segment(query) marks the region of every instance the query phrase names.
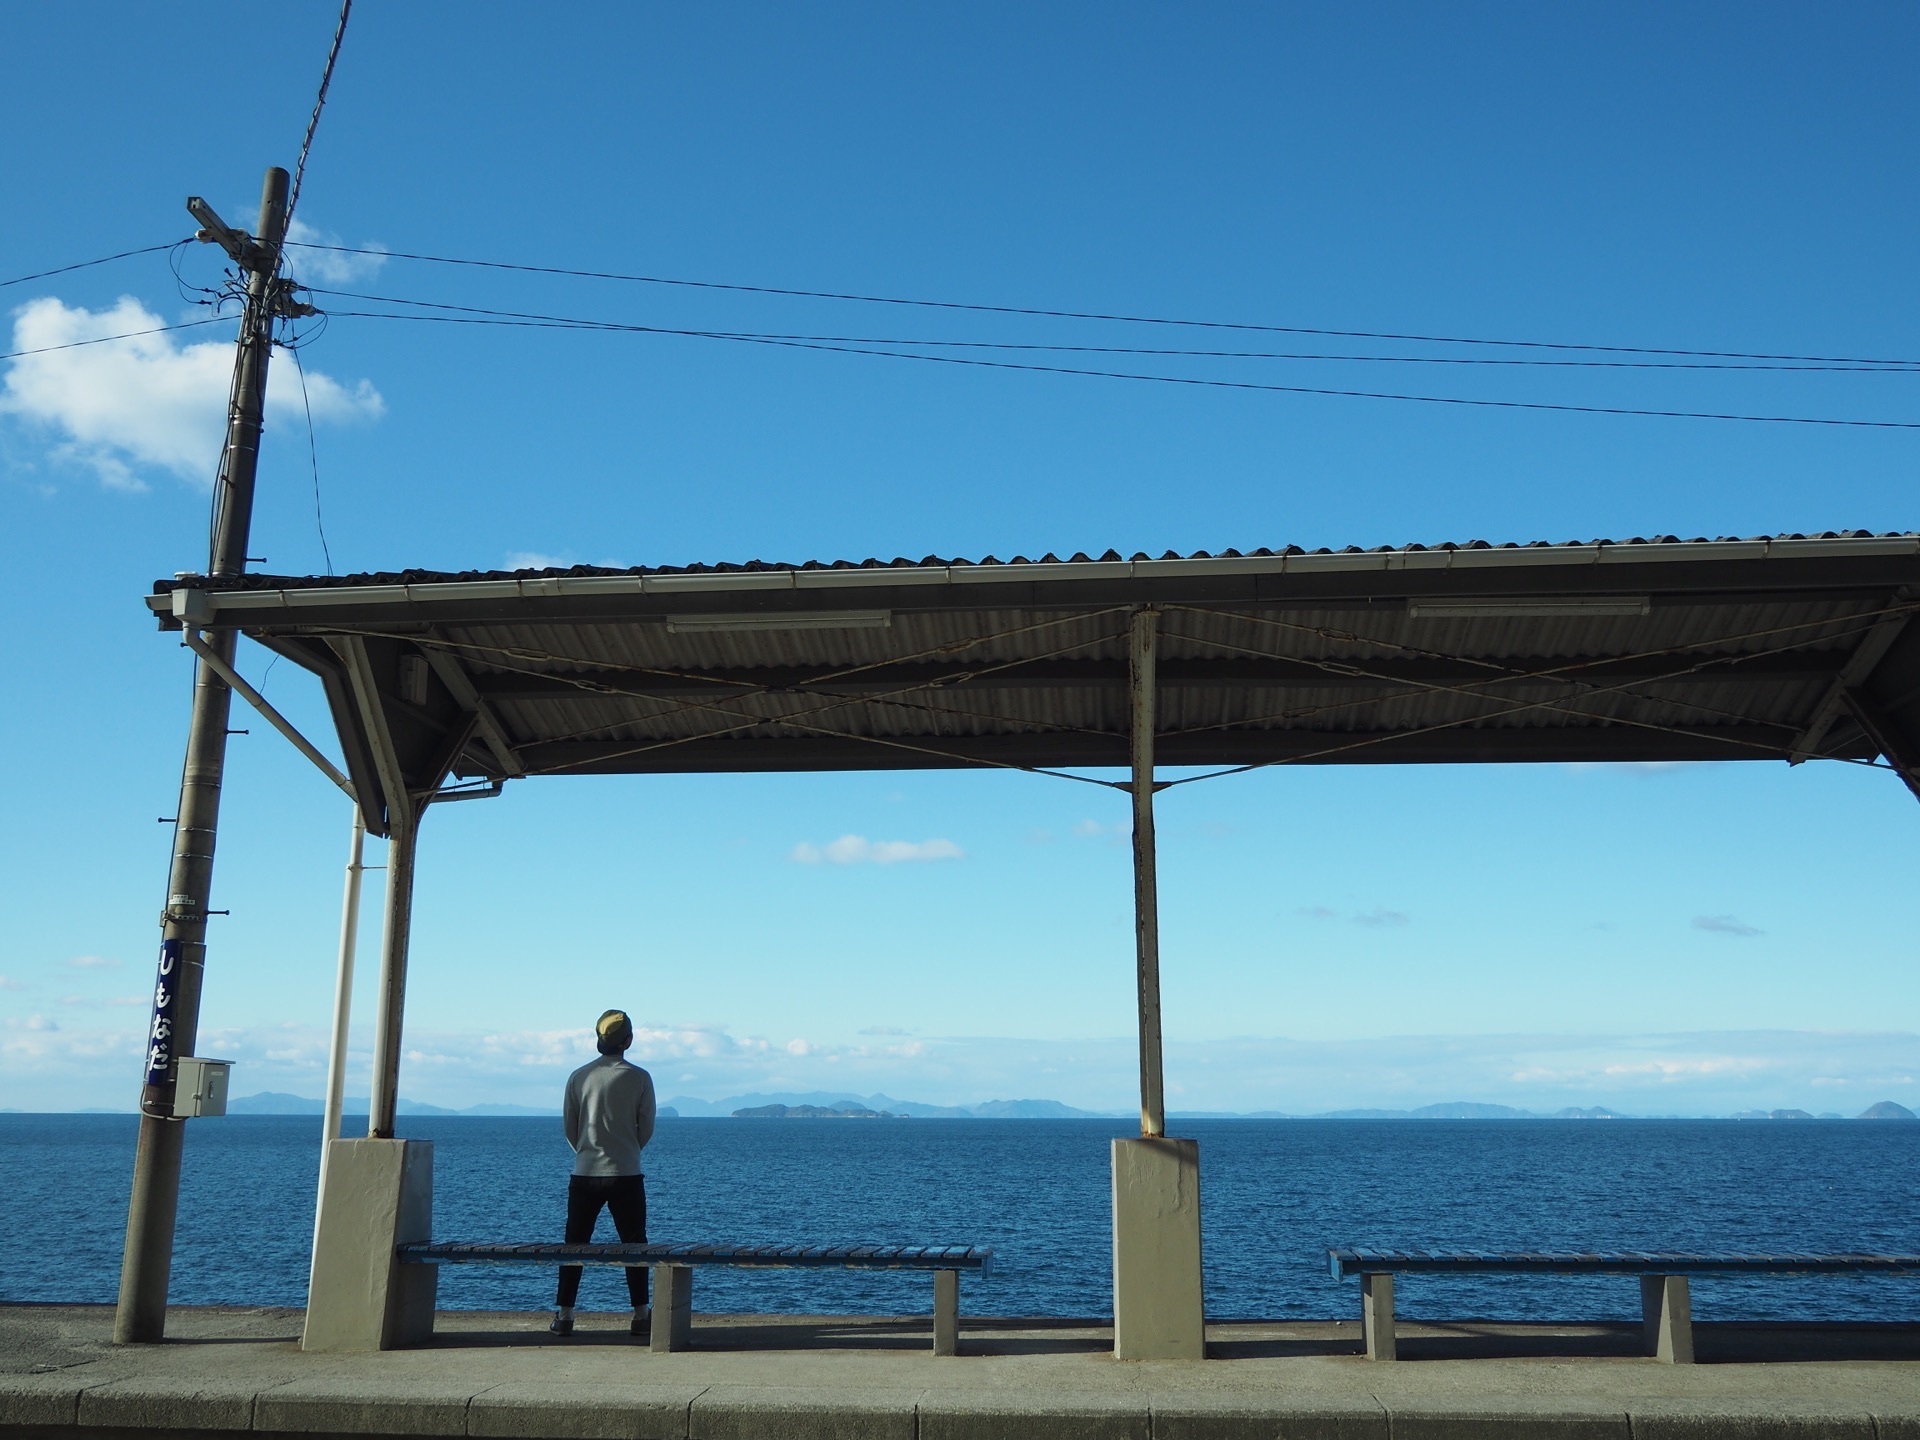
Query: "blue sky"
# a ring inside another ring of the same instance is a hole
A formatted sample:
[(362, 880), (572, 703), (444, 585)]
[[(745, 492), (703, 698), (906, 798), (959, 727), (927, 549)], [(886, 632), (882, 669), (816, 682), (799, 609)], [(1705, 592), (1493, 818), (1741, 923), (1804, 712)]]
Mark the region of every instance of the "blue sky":
[[(1919, 356), (1917, 16), (1910, 6), (814, 6), (487, 8), (421, 4), (356, 10), (299, 207), (308, 235), (356, 246), (783, 287), (1349, 330), (1863, 357)], [(326, 537), (335, 569), (987, 554), (1915, 528), (1920, 432), (1502, 411), (1032, 375), (664, 337), (340, 319), (305, 352)], [(1281, 770), (1174, 791), (1161, 808), (1169, 1101), (1179, 1108), (1308, 1110), (1463, 1099), (1681, 1114), (1788, 1105), (1845, 1112), (1920, 1095), (1914, 801), (1885, 773), (1772, 765)], [(424, 840), (404, 1094), (440, 1104), (547, 1103), (604, 1005), (626, 1005), (666, 1093), (842, 1089), (956, 1104), (1028, 1094), (1123, 1110), (1132, 1100), (1131, 936), (1123, 800), (1034, 776), (931, 774), (544, 781), (432, 815)], [(0, 977), (0, 1107), (131, 1106), (191, 670), (139, 604), (153, 577), (199, 567), (232, 335), (214, 327), (0, 363), (0, 540), (21, 606), (0, 733), (10, 756)], [(250, 224), (263, 167), (293, 161), (335, 15), (331, 5), (74, 5), (20, 10), (0, 59), (3, 193), (0, 279), (185, 235), (188, 192)], [(232, 748), (201, 1051), (238, 1057), (237, 1089), (319, 1094), (348, 817), (337, 793), (258, 724)], [(1083, 344), (1191, 345), (1196, 333), (534, 277), (304, 252), (294, 273), (325, 288), (679, 328)], [(1553, 371), (1333, 362), (1152, 362), (1273, 383), (1631, 407), (1920, 420), (1912, 376)], [(161, 255), (0, 290), (11, 350), (193, 318)], [(296, 374), (278, 359), (252, 550), (278, 572), (325, 568)], [(325, 731), (314, 687), (283, 664), (263, 683), (302, 724)], [(1379, 353), (1378, 344), (1239, 335), (1230, 348)], [(183, 256), (189, 282), (217, 282), (213, 251)]]

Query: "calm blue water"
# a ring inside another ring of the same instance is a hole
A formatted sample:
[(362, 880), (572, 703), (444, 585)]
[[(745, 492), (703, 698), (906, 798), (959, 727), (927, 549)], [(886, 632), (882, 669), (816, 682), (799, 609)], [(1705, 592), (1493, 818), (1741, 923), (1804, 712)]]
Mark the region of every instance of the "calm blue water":
[[(1406, 1248), (1920, 1251), (1920, 1126), (1887, 1123), (1226, 1121), (1182, 1124), (1201, 1143), (1208, 1313), (1215, 1317), (1357, 1317), (1357, 1285), (1329, 1279), (1323, 1253), (1330, 1243)], [(663, 1122), (647, 1154), (651, 1238), (661, 1241), (992, 1244), (1000, 1270), (990, 1280), (963, 1279), (962, 1309), (979, 1315), (1110, 1315), (1108, 1139), (1129, 1132), (1124, 1121), (845, 1122), (686, 1120)], [(306, 1117), (233, 1117), (192, 1122), (171, 1296), (177, 1303), (304, 1304), (320, 1122)], [(0, 1300), (111, 1301), (115, 1296), (136, 1121), (132, 1117), (0, 1115)], [(435, 1141), (435, 1238), (558, 1240), (570, 1157), (555, 1119), (402, 1118), (403, 1134)], [(1637, 1316), (1633, 1279), (1413, 1279), (1397, 1287), (1403, 1314), (1428, 1317), (1587, 1318)], [(697, 1276), (695, 1305), (702, 1310), (906, 1313), (929, 1310), (931, 1285), (917, 1275), (777, 1271)], [(1702, 1280), (1695, 1284), (1695, 1314), (1763, 1319), (1920, 1319), (1920, 1286), (1910, 1280), (1813, 1277), (1783, 1281)], [(443, 1308), (539, 1308), (551, 1301), (549, 1272), (450, 1266), (440, 1279)], [(618, 1271), (588, 1270), (582, 1305), (624, 1306)]]

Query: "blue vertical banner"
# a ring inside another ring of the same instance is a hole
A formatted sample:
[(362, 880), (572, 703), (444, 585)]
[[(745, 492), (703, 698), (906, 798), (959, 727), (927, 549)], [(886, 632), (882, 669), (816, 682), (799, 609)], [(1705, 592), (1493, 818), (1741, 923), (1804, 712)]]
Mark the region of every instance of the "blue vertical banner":
[(148, 1037), (145, 1083), (148, 1087), (163, 1086), (169, 1083), (173, 1058), (173, 1032), (182, 945), (178, 939), (165, 939), (161, 943)]

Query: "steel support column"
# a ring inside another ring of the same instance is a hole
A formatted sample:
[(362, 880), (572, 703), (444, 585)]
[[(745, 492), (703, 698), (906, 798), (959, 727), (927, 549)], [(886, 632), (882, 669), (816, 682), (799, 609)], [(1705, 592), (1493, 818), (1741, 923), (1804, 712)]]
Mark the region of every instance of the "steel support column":
[(1157, 1137), (1165, 1134), (1157, 900), (1156, 852), (1153, 809), (1157, 631), (1158, 611), (1149, 608), (1136, 611), (1131, 620), (1129, 652), (1130, 692), (1130, 741), (1141, 1112), (1142, 1137)]
[(398, 1075), (401, 1053), (417, 834), (422, 808), (408, 790), (364, 641), (351, 635), (334, 642), (345, 660), (350, 684), (374, 761), (384, 799), (388, 848), (380, 981), (376, 1015), (375, 1050), (368, 1131), (370, 1138), (393, 1138), (395, 1127)]

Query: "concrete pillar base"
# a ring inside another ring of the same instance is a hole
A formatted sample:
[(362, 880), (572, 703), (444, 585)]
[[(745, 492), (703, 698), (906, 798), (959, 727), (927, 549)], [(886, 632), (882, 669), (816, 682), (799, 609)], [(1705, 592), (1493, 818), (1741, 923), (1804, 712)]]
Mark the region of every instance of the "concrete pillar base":
[(432, 1146), (429, 1142), (392, 1139), (333, 1140), (328, 1149), (325, 1192), (321, 1197), (303, 1345), (307, 1351), (354, 1352), (392, 1349), (425, 1343), (432, 1335), (438, 1266), (397, 1263), (395, 1246), (431, 1240), (432, 1190)]
[(1112, 1143), (1115, 1357), (1121, 1359), (1202, 1359), (1205, 1353), (1198, 1149), (1195, 1140), (1162, 1138), (1116, 1139)]
[(1690, 1287), (1688, 1277), (1681, 1275), (1642, 1275), (1641, 1280), (1645, 1353), (1665, 1363), (1694, 1364), (1694, 1353), (1690, 1306)]
[(657, 1264), (652, 1267), (652, 1311), (649, 1348), (653, 1352), (667, 1353), (689, 1349), (691, 1341), (692, 1296), (693, 1268), (683, 1265)]

